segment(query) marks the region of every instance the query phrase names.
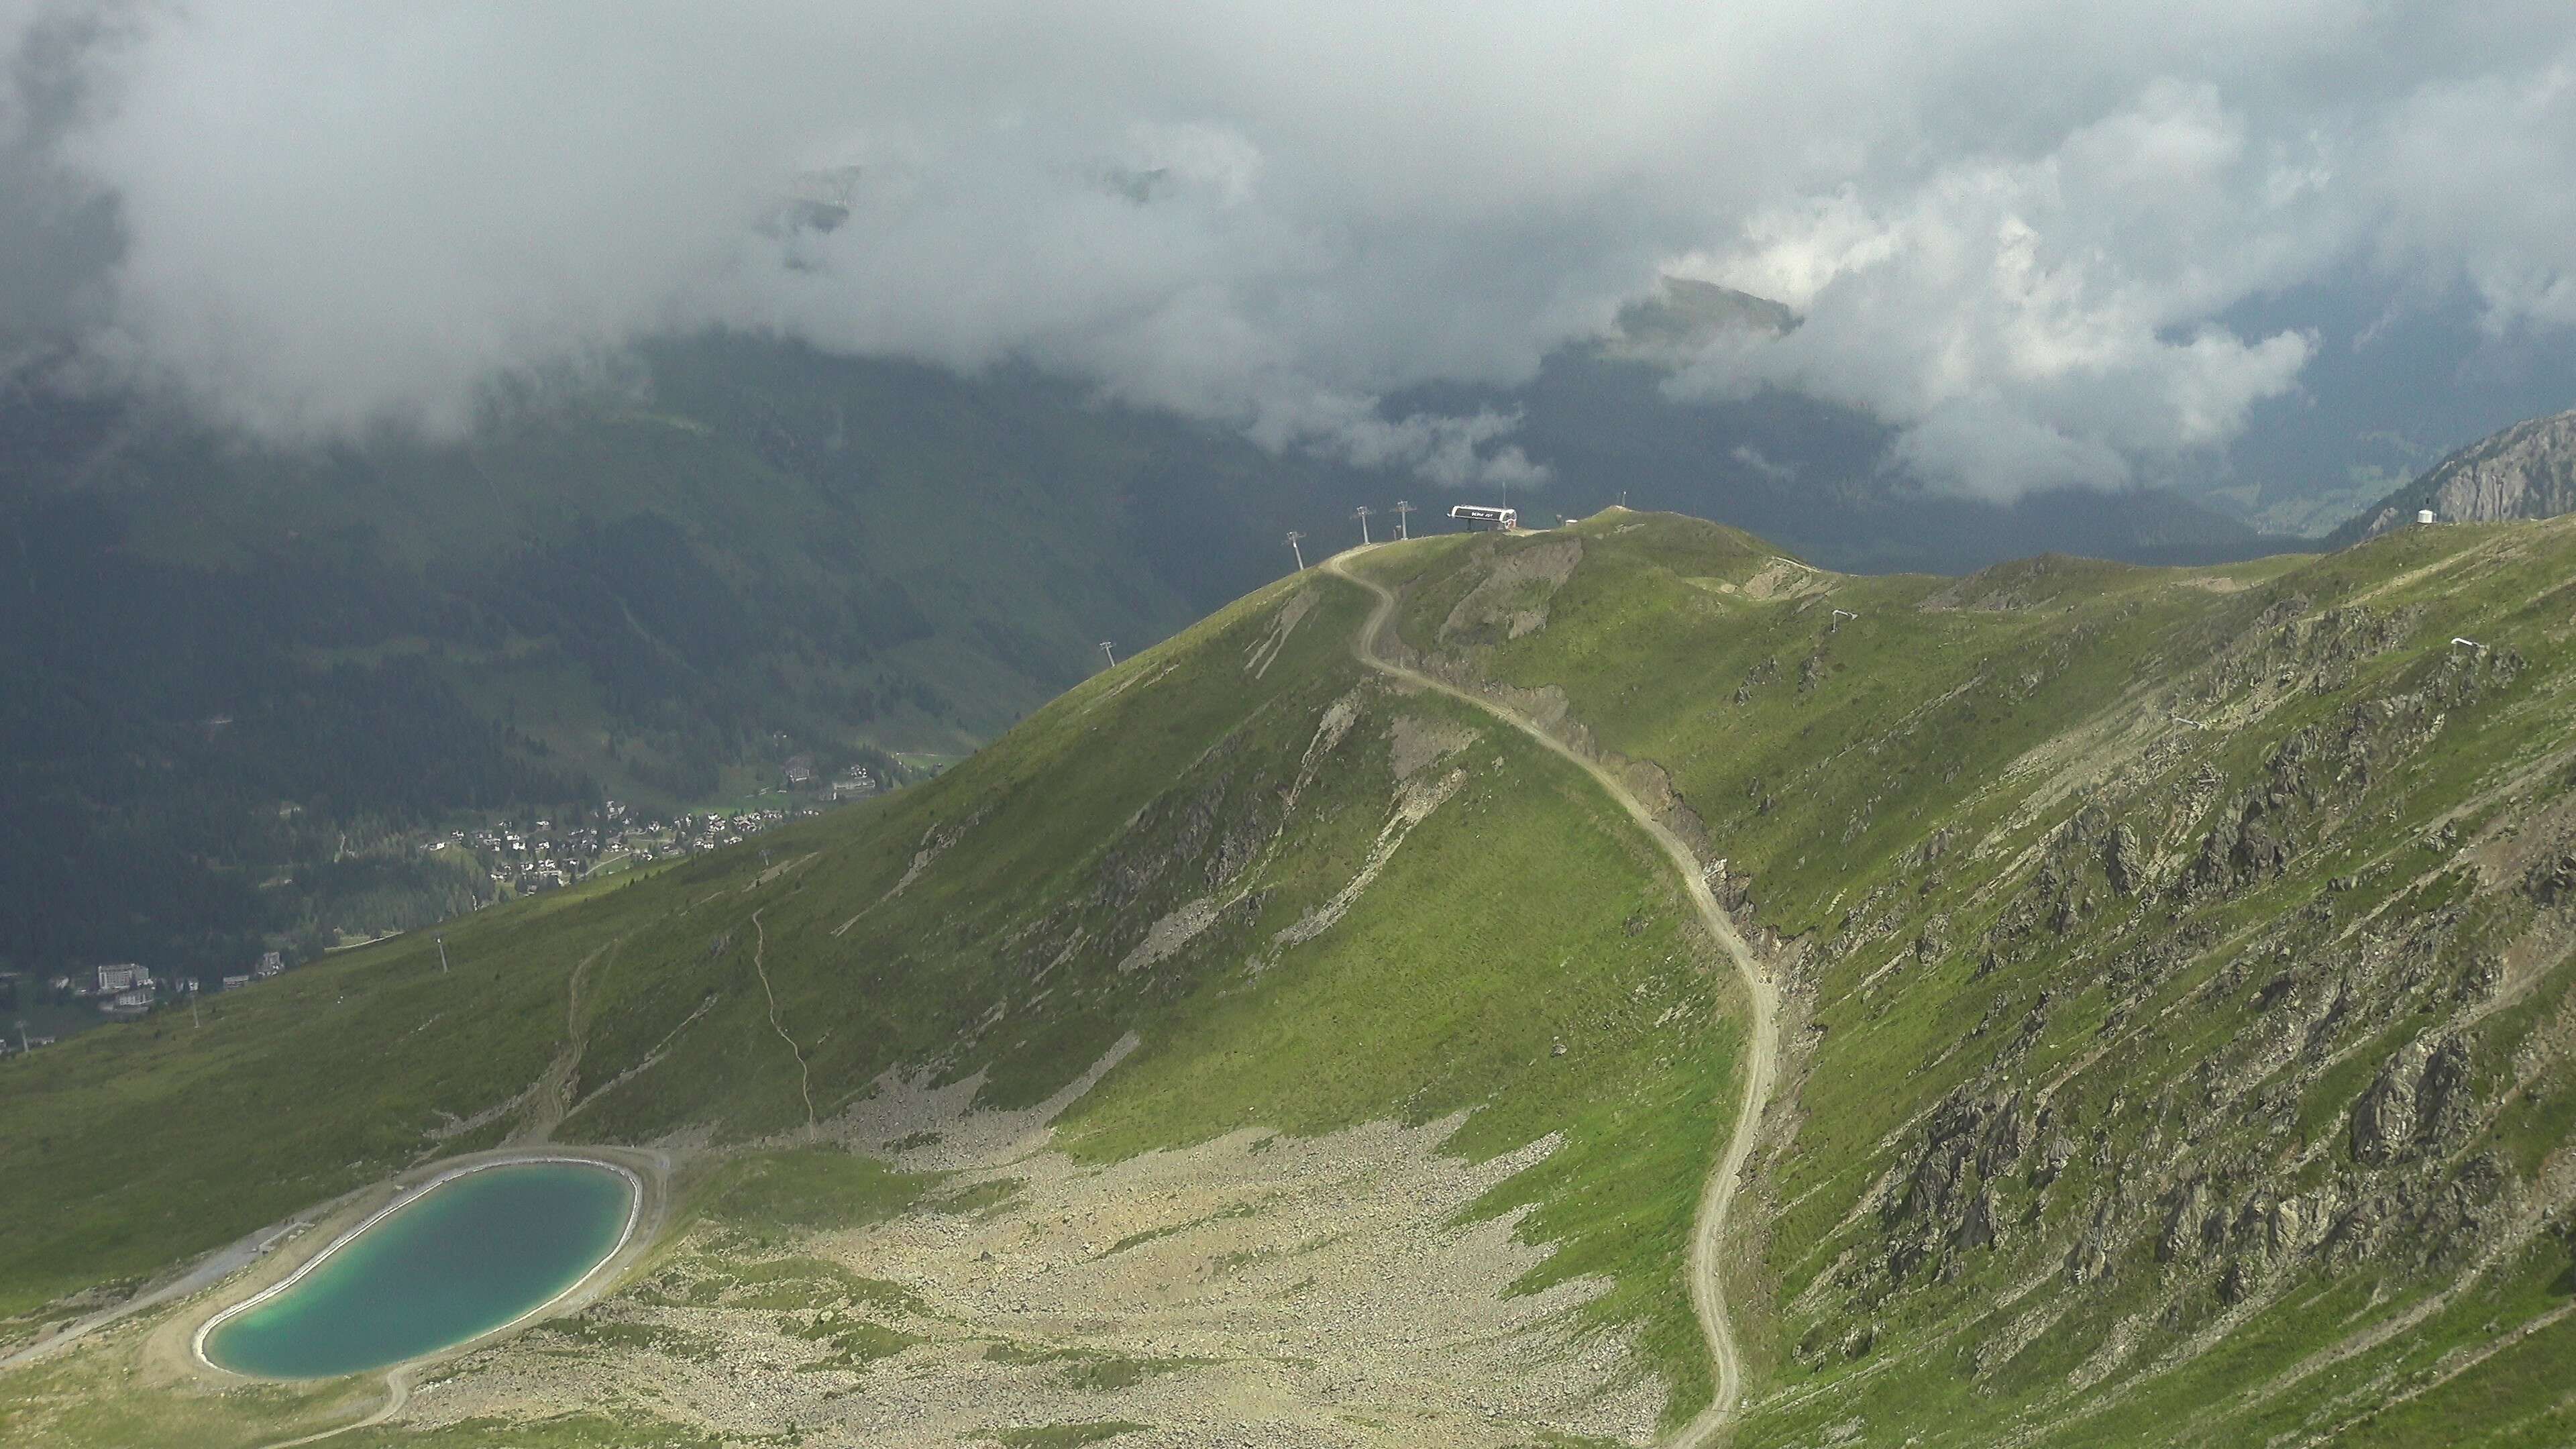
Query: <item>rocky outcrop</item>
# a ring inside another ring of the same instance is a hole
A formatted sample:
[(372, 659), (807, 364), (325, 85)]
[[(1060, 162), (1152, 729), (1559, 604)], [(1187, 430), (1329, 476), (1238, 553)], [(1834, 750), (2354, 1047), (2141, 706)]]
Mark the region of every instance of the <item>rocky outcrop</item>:
[[(2421, 607), (2325, 607), (2284, 595), (2207, 636), (2208, 657), (2173, 699), (2264, 740), (2240, 744), (2233, 769), (2213, 760), (2095, 784), (2029, 837), (2003, 873), (1964, 897), (1978, 861), (1953, 847), (1954, 821), (1925, 830), (1819, 941), (1816, 961), (1848, 984), (1822, 1013), (1870, 1024), (1951, 994), (1954, 1029), (1929, 1031), (1911, 1074), (1963, 1076), (1884, 1140), (1826, 1274), (1803, 1291), (1817, 1318), (1792, 1339), (1796, 1357), (1821, 1370), (1839, 1353), (1835, 1335), (1868, 1321), (1879, 1353), (1946, 1303), (2048, 1279), (2057, 1298), (2000, 1329), (1972, 1363), (1988, 1384), (2045, 1334), (2098, 1333), (2094, 1378), (2145, 1349), (2187, 1360), (2300, 1289), (2366, 1268), (2427, 1284), (2491, 1259), (2569, 1200), (2496, 1145), (2510, 1101), (2486, 1012), (2503, 988), (2505, 942), (2537, 939), (2523, 923), (2576, 897), (2576, 828), (2541, 822), (2512, 851), (2473, 844), (2507, 829), (2436, 820), (2402, 835), (2389, 829), (2448, 748), (2533, 667), (2511, 647), (2439, 647)], [(2201, 737), (2177, 732), (2159, 747), (2177, 752)]]
[(2431, 508), (2441, 522), (2485, 522), (2552, 517), (2576, 509), (2576, 410), (2520, 423), (2460, 450), (2330, 536), (2329, 543), (2340, 545), (2372, 537), (2412, 522), (2418, 510)]
[(1726, 336), (1777, 337), (1796, 329), (1802, 319), (1782, 303), (1703, 281), (1665, 276), (1654, 296), (1629, 302), (1618, 311), (1613, 330), (1596, 343), (1598, 354), (1607, 359), (1641, 362), (1674, 369), (1688, 365), (1710, 346)]
[(1567, 536), (1500, 553), (1491, 563), (1485, 577), (1452, 607), (1436, 636), (1441, 647), (1451, 649), (1504, 642), (1538, 632), (1547, 624), (1549, 603), (1556, 591), (1569, 579), (1583, 556), (1581, 539)]

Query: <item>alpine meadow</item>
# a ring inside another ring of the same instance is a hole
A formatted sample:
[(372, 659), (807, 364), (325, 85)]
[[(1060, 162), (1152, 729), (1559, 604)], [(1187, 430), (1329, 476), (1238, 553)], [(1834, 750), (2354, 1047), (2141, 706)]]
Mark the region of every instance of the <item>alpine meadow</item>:
[[(2414, 530), (2327, 557), (2165, 570), (2047, 557), (1958, 579), (1832, 575), (1716, 524), (1613, 510), (1566, 529), (1377, 545), (1275, 584), (1069, 693), (937, 780), (717, 856), (480, 915), (445, 932), (451, 965), (411, 937), (344, 954), (183, 1022), (97, 1033), (15, 1066), (0, 1171), (14, 1233), (0, 1275), (17, 1338), (63, 1345), (10, 1369), (7, 1429), (25, 1442), (262, 1444), (381, 1406), (384, 1377), (258, 1384), (190, 1361), (191, 1333), (239, 1289), (192, 1284), (86, 1331), (49, 1331), (232, 1241), (316, 1240), (431, 1164), (543, 1143), (580, 1144), (650, 1175), (653, 1242), (568, 1316), (394, 1373), (403, 1443), (714, 1444), (783, 1433), (882, 1442), (1078, 1443), (1133, 1432), (1214, 1441), (1255, 1416), (1271, 1438), (1567, 1444), (1726, 1434), (1737, 1444), (2292, 1442), (2537, 1445), (2562, 1439), (2572, 1045), (2570, 871), (2576, 845), (2566, 522)], [(224, 1215), (177, 1211), (214, 1182)]]
[(2563, 0), (2307, 0), (2295, 5), (1849, 0), (1023, 5), (0, 0), (0, 1449), (2576, 1449), (2576, 189), (2576, 11)]

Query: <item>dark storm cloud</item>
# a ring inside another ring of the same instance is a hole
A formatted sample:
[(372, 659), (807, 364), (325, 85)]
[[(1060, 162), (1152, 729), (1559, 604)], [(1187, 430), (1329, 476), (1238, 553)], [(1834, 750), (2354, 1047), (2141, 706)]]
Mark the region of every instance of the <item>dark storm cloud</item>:
[(654, 331), (719, 322), (970, 368), (1013, 357), (1088, 379), (1113, 396), (1448, 480), (1531, 475), (1503, 416), (1384, 418), (1378, 397), (1427, 380), (1510, 383), (1673, 270), (1790, 301), (1807, 320), (1780, 340), (1727, 339), (1675, 383), (1712, 393), (1787, 385), (1866, 407), (1899, 427), (1903, 459), (1945, 485), (2002, 494), (2062, 480), (2121, 483), (2228, 442), (2258, 403), (2296, 389), (2317, 342), (2298, 330), (2240, 336), (2218, 319), (2296, 284), (2474, 291), (2493, 330), (2576, 324), (2576, 20), (2564, 5), (1946, 3), (1263, 5), (162, 5), (123, 10), (23, 1), (0, 12), (14, 86), (0, 132), (1, 303), (15, 326), (79, 327), (89, 366), (180, 389), (213, 414), (281, 438), (328, 436), (391, 421), (455, 430), (496, 374), (583, 363)]

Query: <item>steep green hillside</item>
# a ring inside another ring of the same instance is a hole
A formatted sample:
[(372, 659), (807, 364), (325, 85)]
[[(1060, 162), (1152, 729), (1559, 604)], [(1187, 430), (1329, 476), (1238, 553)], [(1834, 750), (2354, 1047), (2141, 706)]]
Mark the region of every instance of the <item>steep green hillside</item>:
[(1676, 824), (1699, 835), (1740, 921), (1761, 925), (1792, 988), (1786, 1089), (1773, 1103), (1741, 1271), (1775, 1307), (1768, 1369), (1738, 1443), (2564, 1443), (2571, 1175), (2568, 853), (2576, 841), (2568, 588), (2576, 530), (2560, 524), (2419, 530), (2332, 557), (2180, 572), (2047, 557), (1958, 580), (1817, 575), (1718, 527), (1613, 516), (1551, 538), (1442, 543), (1379, 565), (1410, 585), (1404, 637), (1460, 677), (1493, 680), (1635, 771), (1670, 780)]
[[(1763, 1034), (1668, 860), (1601, 783), (1494, 712), (1537, 720), (1687, 846), (1782, 998), (1779, 1069), (1719, 1259), (1745, 1371), (1734, 1444), (2564, 1443), (2576, 1103), (2574, 522), (2408, 531), (2338, 555), (2175, 570), (2045, 557), (1957, 579), (1828, 575), (1731, 528), (1614, 510), (1563, 530), (1390, 545), (1342, 562), (1396, 592), (1383, 651), (1490, 707), (1389, 679), (1351, 656), (1374, 598), (1326, 569), (1281, 582), (1069, 693), (935, 783), (628, 884), (487, 914), (448, 934), (452, 973), (423, 942), (392, 941), (234, 998), (200, 1029), (165, 1016), (0, 1066), (0, 1302), (21, 1334), (74, 1316), (88, 1286), (136, 1279), (410, 1164), (510, 1140), (644, 1144), (672, 1155), (676, 1211), (656, 1255), (600, 1304), (447, 1365), (363, 1443), (684, 1443), (798, 1433), (820, 1442), (1210, 1442), (1251, 1423), (1284, 1442), (1639, 1442), (1680, 1431), (1715, 1384), (1689, 1287), (1692, 1228)], [(250, 1443), (375, 1403), (373, 1384), (222, 1388), (171, 1347), (220, 1294), (149, 1309), (0, 1379), (0, 1432), (69, 1443)]]
[[(1369, 596), (1320, 572), (1278, 585), (1064, 697), (935, 783), (628, 884), (487, 913), (447, 930), (450, 973), (424, 941), (391, 942), (224, 999), (202, 1029), (168, 1016), (16, 1060), (0, 1115), (0, 1299), (22, 1330), (69, 1313), (62, 1296), (102, 1280), (130, 1280), (423, 1158), (527, 1138), (685, 1144), (683, 1172), (726, 1224), (740, 1169), (795, 1144), (864, 1145), (897, 1066), (964, 1081), (988, 1110), (1037, 1104), (1116, 1049), (1127, 1054), (1057, 1126), (1073, 1162), (1103, 1165), (1255, 1130), (1305, 1137), (1387, 1120), (1427, 1125), (1450, 1158), (1510, 1163), (1461, 1221), (1507, 1218), (1520, 1241), (1549, 1245), (1517, 1277), (1583, 1340), (1608, 1332), (1606, 1383), (1673, 1417), (1705, 1400), (1709, 1368), (1683, 1280), (1693, 1212), (1736, 1100), (1727, 971), (1650, 843), (1582, 773), (1470, 707), (1384, 684), (1349, 653)], [(91, 1365), (123, 1352), (115, 1335), (9, 1383), (0, 1422), (105, 1441), (179, 1430), (231, 1443), (286, 1406), (255, 1396), (149, 1398), (90, 1418)], [(835, 1185), (796, 1220), (812, 1230), (850, 1218)]]

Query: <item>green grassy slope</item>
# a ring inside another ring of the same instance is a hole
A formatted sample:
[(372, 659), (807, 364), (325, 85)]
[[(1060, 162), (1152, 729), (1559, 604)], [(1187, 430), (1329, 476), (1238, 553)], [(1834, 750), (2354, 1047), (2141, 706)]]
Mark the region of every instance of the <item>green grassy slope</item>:
[[(2567, 615), (2576, 522), (2414, 531), (2338, 555), (2169, 571), (2045, 557), (1959, 579), (1822, 575), (1734, 529), (1616, 511), (1543, 535), (1420, 540), (1358, 561), (1401, 594), (1395, 631), (1410, 662), (1525, 711), (1613, 768), (1688, 843), (1784, 988), (1786, 1053), (1728, 1258), (1750, 1366), (1743, 1444), (2563, 1443), (2576, 1111), (2576, 642)], [(707, 1142), (719, 1171), (799, 1186), (805, 1228), (888, 1209), (884, 1174), (767, 1157), (866, 1101), (889, 1068), (973, 1081), (987, 1106), (1038, 1103), (1132, 1035), (1137, 1044), (1062, 1120), (1057, 1145), (1095, 1164), (1256, 1126), (1303, 1134), (1375, 1119), (1465, 1119), (1449, 1149), (1481, 1159), (1559, 1133), (1563, 1145), (1480, 1204), (1557, 1250), (1524, 1286), (1605, 1274), (1587, 1317), (1631, 1333), (1679, 1420), (1709, 1393), (1681, 1276), (1692, 1206), (1733, 1112), (1741, 1003), (1651, 846), (1579, 772), (1463, 703), (1397, 691), (1348, 656), (1367, 597), (1314, 573), (1273, 586), (1067, 694), (931, 785), (623, 885), (483, 916), (448, 937), (457, 971), (399, 940), (291, 976), (194, 1032), (163, 1018), (0, 1067), (0, 1307), (29, 1329), (84, 1285), (137, 1277), (399, 1165), (551, 1122), (562, 1140)], [(112, 1343), (43, 1382), (108, 1382)]]
[(1795, 982), (1789, 1092), (1775, 1106), (1761, 1185), (1770, 1217), (1744, 1271), (1772, 1307), (1769, 1374), (1740, 1443), (2109, 1444), (2188, 1442), (2553, 1443), (2568, 1436), (2563, 1381), (2549, 1370), (2568, 1330), (2571, 1040), (2568, 885), (2576, 757), (2567, 594), (2576, 530), (2558, 524), (2417, 531), (2341, 555), (2180, 572), (2044, 558), (1957, 580), (1809, 575), (1727, 529), (1613, 513), (1572, 531), (1581, 559), (1559, 582), (1535, 564), (1570, 535), (1447, 543), (1377, 565), (1409, 586), (1405, 639), (1449, 671), (1561, 701), (1568, 731), (1668, 774), (1740, 917), (1781, 939), (1776, 962)]
[[(1066, 695), (936, 782), (628, 883), (485, 913), (447, 933), (455, 970), (442, 976), (427, 942), (393, 941), (293, 973), (191, 1031), (182, 1018), (100, 1033), (0, 1068), (0, 1218), (21, 1227), (0, 1244), (0, 1306), (21, 1330), (63, 1315), (61, 1296), (99, 1281), (132, 1280), (411, 1161), (493, 1143), (566, 1107), (558, 1140), (710, 1140), (717, 1156), (768, 1149), (866, 1100), (889, 1067), (982, 1078), (981, 1101), (1006, 1108), (1047, 1098), (1132, 1032), (1141, 1042), (1063, 1121), (1060, 1146), (1099, 1162), (1261, 1125), (1301, 1135), (1386, 1118), (1422, 1123), (1468, 1113), (1448, 1149), (1481, 1161), (1558, 1133), (1562, 1147), (1496, 1188), (1479, 1213), (1529, 1211), (1517, 1231), (1558, 1249), (1524, 1287), (1604, 1274), (1586, 1317), (1631, 1334), (1681, 1417), (1706, 1400), (1708, 1371), (1681, 1279), (1693, 1206), (1736, 1096), (1726, 970), (1649, 843), (1583, 775), (1463, 704), (1393, 692), (1348, 655), (1369, 598), (1349, 583), (1314, 573), (1273, 587)], [(1151, 961), (1136, 955), (1154, 925), (1206, 900), (1206, 928)]]

